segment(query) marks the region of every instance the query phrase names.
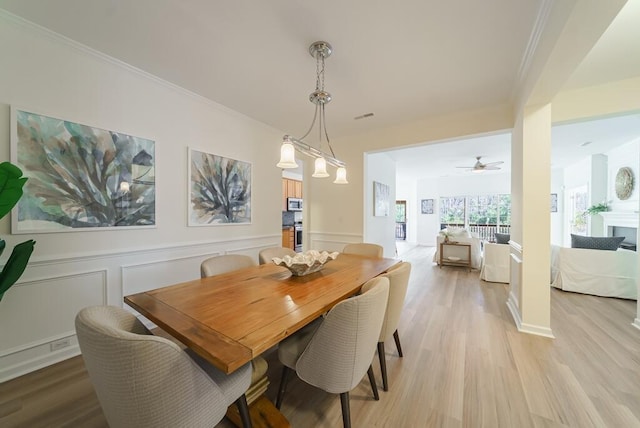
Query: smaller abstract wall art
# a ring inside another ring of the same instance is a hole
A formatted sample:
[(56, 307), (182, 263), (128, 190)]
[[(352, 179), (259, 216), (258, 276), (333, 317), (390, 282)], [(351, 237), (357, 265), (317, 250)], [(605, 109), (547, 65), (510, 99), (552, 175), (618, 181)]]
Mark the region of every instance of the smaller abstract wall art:
[(12, 108), (12, 158), (23, 170), (28, 179), (24, 187), (24, 194), (13, 213), (12, 233), (59, 232), (129, 227), (155, 227), (156, 221), (155, 174), (155, 141), (26, 111)]
[(193, 149), (189, 149), (190, 202), (189, 207), (189, 226), (202, 226), (228, 224), (251, 224), (251, 167), (250, 163), (211, 154)]
[(421, 213), (424, 214), (433, 214), (434, 212), (434, 199), (422, 199), (421, 202)]
[(390, 196), (390, 188), (388, 185), (378, 182), (374, 181), (374, 216), (389, 216)]

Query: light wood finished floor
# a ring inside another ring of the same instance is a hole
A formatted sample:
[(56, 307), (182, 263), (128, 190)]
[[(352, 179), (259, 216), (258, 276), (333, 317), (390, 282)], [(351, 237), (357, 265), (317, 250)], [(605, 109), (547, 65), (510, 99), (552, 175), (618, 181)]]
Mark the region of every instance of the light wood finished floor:
[[(479, 281), (477, 272), (455, 267), (438, 268), (431, 263), (434, 247), (403, 247), (400, 257), (413, 263), (410, 288), (399, 330), (405, 357), (398, 358), (392, 341), (386, 344), (390, 392), (380, 392), (380, 402), (373, 401), (366, 378), (351, 394), (352, 422), (358, 427), (640, 427), (640, 331), (630, 325), (636, 315), (636, 302), (568, 293), (552, 289), (552, 326), (556, 340), (518, 333), (505, 304), (507, 293), (505, 285)], [(0, 427), (105, 427), (106, 423), (79, 357), (0, 385)], [(294, 427), (342, 427), (339, 398), (311, 387), (297, 379), (291, 379), (282, 410)], [(275, 398), (281, 367), (272, 349), (267, 354), (271, 383), (267, 396)], [(374, 368), (380, 385), (379, 368), (376, 361)], [(231, 427), (226, 419), (217, 427)]]

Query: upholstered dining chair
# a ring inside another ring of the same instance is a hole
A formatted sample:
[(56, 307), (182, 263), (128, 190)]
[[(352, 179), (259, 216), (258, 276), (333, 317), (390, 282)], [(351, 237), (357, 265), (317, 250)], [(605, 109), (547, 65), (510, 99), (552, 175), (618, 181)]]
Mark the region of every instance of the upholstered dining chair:
[[(392, 337), (394, 338), (399, 357), (403, 357), (403, 354), (397, 329), (405, 299), (408, 286), (411, 269), (411, 264), (407, 262), (402, 262), (397, 264), (380, 277), (387, 277), (389, 281), (389, 296), (385, 313), (384, 321), (382, 326), (377, 346), (379, 359), (383, 382), (383, 389), (388, 392), (388, 380), (386, 364), (386, 359), (384, 343)], [(366, 284), (362, 287), (361, 292), (365, 292), (370, 285)]]
[[(222, 274), (254, 266), (256, 266), (254, 259), (249, 256), (231, 254), (208, 258), (201, 263), (201, 277), (203, 278)], [(251, 364), (251, 383), (246, 393), (246, 398), (250, 406), (267, 390), (268, 384), (266, 374), (268, 365), (263, 356), (257, 356), (252, 359)]]
[(289, 375), (294, 370), (300, 379), (329, 393), (340, 394), (344, 428), (350, 428), (349, 391), (353, 389), (367, 372), (375, 400), (379, 398), (372, 367), (372, 362), (384, 316), (388, 296), (389, 280), (383, 277), (377, 277), (367, 282), (367, 292), (352, 298), (344, 300), (335, 305), (326, 315), (281, 342), (278, 348), (278, 356), (284, 367), (275, 407), (280, 408), (285, 393)]
[(260, 265), (264, 264), (271, 263), (274, 257), (283, 258), (286, 254), (292, 257), (296, 255), (297, 253), (289, 248), (281, 247), (272, 247), (264, 249), (259, 252), (259, 263)]
[(252, 427), (245, 395), (251, 380), (251, 365), (246, 364), (230, 375), (226, 375), (189, 350), (184, 350), (166, 338), (152, 335), (134, 315), (122, 308), (111, 306), (92, 306), (83, 309), (76, 315), (75, 324), (79, 344), (88, 373), (110, 427), (211, 427), (223, 419), (228, 407), (235, 402), (238, 406), (244, 427)]
[(342, 252), (346, 254), (352, 254), (365, 256), (369, 257), (382, 258), (383, 256), (383, 247), (377, 244), (369, 243), (352, 243), (345, 245)]
[(204, 260), (201, 264), (201, 277), (203, 278), (249, 267), (256, 266), (254, 259), (247, 255), (230, 254), (226, 255), (216, 256)]

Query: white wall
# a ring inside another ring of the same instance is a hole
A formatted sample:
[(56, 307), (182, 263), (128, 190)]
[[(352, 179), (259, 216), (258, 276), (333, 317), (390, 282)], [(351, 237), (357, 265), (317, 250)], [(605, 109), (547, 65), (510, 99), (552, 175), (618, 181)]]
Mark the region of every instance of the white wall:
[(441, 196), (477, 195), (498, 194), (511, 194), (510, 178), (510, 174), (475, 174), (471, 173), (467, 176), (455, 177), (442, 177), (437, 180), (438, 189)]
[[(157, 227), (152, 229), (35, 234), (11, 236), (8, 217), (0, 221), (0, 235), (7, 240), (8, 248), (31, 237), (37, 241), (32, 259), (19, 283), (6, 293), (0, 306), (0, 382), (79, 353), (73, 323), (77, 310), (87, 305), (106, 304), (121, 306), (125, 295), (199, 277), (199, 264), (205, 257), (229, 252), (255, 255), (262, 248), (281, 244), (281, 171), (276, 168), (282, 132), (57, 36), (0, 12), (0, 136), (0, 160), (10, 160), (10, 106), (14, 105), (85, 124), (152, 139), (156, 141)], [(187, 227), (187, 146), (252, 163), (252, 224), (208, 227)], [(70, 345), (52, 352), (50, 343), (60, 340)]]
[(571, 221), (569, 209), (571, 202), (569, 199), (570, 191), (573, 189), (586, 185), (588, 192), (590, 181), (591, 161), (589, 156), (574, 163), (563, 170), (564, 191), (563, 200), (563, 204), (565, 208), (562, 219), (563, 229), (561, 242), (561, 246), (570, 247), (571, 243), (570, 236), (570, 221)]
[[(582, 159), (567, 167), (563, 171), (564, 190), (565, 195), (563, 199), (564, 205), (568, 204), (568, 190), (586, 184), (590, 198), (590, 206), (604, 201), (608, 202), (610, 211), (639, 211), (639, 192), (638, 175), (640, 171), (640, 138), (625, 144), (617, 147), (602, 154), (598, 154)], [(636, 181), (631, 197), (623, 202), (617, 197), (615, 191), (615, 177), (620, 167), (629, 167), (633, 170)], [(592, 236), (601, 236), (605, 233), (602, 224), (602, 218), (598, 216), (591, 216), (589, 220), (591, 233)], [(563, 233), (562, 245), (570, 246), (569, 220), (567, 211), (563, 216)]]
[[(365, 154), (365, 177), (364, 181), (365, 185), (364, 208), (364, 232), (363, 241), (378, 244), (384, 246), (384, 257), (394, 257), (396, 253), (395, 240), (395, 211), (396, 189), (396, 175), (395, 162), (387, 155), (383, 153)], [(389, 214), (386, 216), (374, 216), (374, 181), (389, 186)]]
[[(607, 200), (607, 156), (602, 154), (593, 154), (591, 158), (590, 189), (590, 206)], [(589, 216), (589, 224), (590, 236), (603, 236), (603, 218), (597, 214), (593, 216)]]
[[(423, 179), (417, 181), (416, 214), (418, 216), (417, 225), (416, 242), (421, 245), (432, 246), (436, 246), (436, 238), (440, 229), (439, 214), (439, 200), (440, 196), (437, 179)], [(423, 199), (434, 199), (434, 214), (422, 214), (420, 205)]]
[[(606, 153), (608, 160), (608, 170), (607, 175), (608, 179), (607, 196), (607, 200), (611, 202), (611, 211), (638, 211), (639, 207), (640, 181), (640, 136), (636, 139), (626, 144), (620, 146)], [(623, 167), (630, 167), (633, 171), (635, 179), (633, 192), (629, 199), (622, 201), (616, 196), (615, 189), (615, 178), (618, 170)]]
[(562, 169), (552, 170), (551, 179), (551, 188), (550, 193), (554, 193), (557, 194), (557, 212), (551, 212), (551, 223), (550, 238), (551, 244), (561, 246), (563, 242), (564, 224), (563, 220), (564, 216), (564, 173)]

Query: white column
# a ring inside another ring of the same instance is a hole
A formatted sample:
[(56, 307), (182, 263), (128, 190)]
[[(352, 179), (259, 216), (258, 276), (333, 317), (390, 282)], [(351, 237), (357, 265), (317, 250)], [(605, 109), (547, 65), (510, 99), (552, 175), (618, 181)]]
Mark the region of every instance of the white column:
[(549, 337), (553, 337), (550, 325), (550, 200), (551, 108), (550, 104), (525, 107), (516, 122), (512, 138), (512, 170), (511, 174), (512, 204), (511, 249), (511, 289), (507, 304), (520, 331)]

